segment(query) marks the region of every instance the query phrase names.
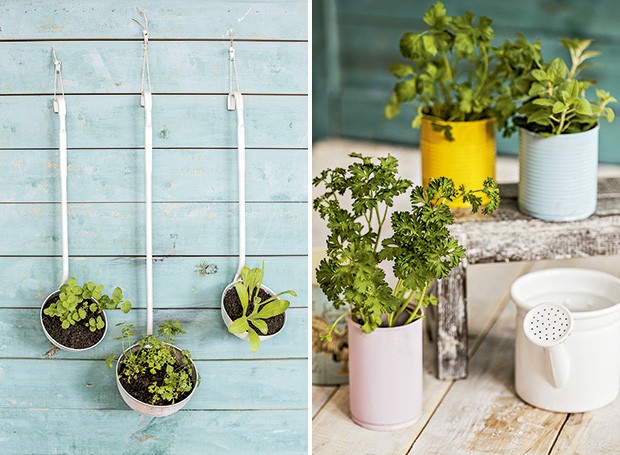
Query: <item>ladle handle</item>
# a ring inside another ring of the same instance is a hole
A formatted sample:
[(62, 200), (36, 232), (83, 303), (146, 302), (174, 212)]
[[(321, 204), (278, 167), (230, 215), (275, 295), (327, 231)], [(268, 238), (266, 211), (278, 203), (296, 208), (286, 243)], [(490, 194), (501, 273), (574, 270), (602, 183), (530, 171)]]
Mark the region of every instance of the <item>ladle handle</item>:
[(246, 224), (245, 201), (245, 136), (244, 109), (243, 95), (238, 91), (234, 91), (232, 95), (234, 99), (234, 106), (237, 116), (237, 140), (238, 156), (239, 208), (239, 257), (237, 270), (235, 276), (235, 280), (239, 279), (241, 271), (245, 264), (246, 250)]
[(152, 336), (153, 330), (153, 281), (152, 228), (152, 149), (152, 92), (144, 92), (143, 97), (145, 112), (145, 188), (146, 236), (146, 284), (147, 306), (147, 334)]
[(562, 343), (551, 347), (545, 348), (546, 359), (547, 377), (548, 381), (557, 389), (563, 387), (568, 381), (570, 374), (570, 361), (563, 342)]
[(57, 109), (59, 116), (59, 156), (60, 168), (61, 190), (61, 232), (62, 254), (62, 284), (68, 282), (69, 272), (68, 234), (68, 206), (67, 183), (68, 164), (67, 153), (66, 109), (66, 104), (64, 95), (59, 95), (55, 101), (57, 104)]

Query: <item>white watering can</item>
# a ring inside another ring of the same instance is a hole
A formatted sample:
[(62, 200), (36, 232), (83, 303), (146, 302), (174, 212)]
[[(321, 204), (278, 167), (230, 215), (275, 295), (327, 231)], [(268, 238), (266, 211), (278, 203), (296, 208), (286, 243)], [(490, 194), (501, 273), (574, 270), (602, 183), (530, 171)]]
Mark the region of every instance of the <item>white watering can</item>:
[(529, 273), (516, 280), (511, 287), (511, 297), (517, 308), (515, 368), (515, 386), (517, 394), (525, 401), (534, 406), (551, 411), (571, 413), (591, 411), (606, 406), (615, 400), (618, 395), (620, 384), (620, 279), (607, 273), (579, 268), (555, 268)]

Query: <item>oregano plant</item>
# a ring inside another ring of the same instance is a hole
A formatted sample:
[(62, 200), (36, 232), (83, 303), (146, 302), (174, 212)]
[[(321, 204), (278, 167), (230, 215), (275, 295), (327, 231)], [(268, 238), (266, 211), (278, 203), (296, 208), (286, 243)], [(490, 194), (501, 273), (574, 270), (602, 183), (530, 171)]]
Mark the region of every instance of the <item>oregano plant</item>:
[(288, 290), (269, 297), (264, 300), (260, 297), (259, 292), (261, 288), (264, 275), (264, 262), (261, 267), (252, 269), (246, 266), (241, 269), (241, 281), (235, 283), (234, 288), (240, 302), (242, 309), (241, 316), (233, 321), (228, 328), (230, 333), (237, 334), (248, 333), (251, 350), (255, 352), (259, 349), (260, 345), (259, 333), (265, 336), (268, 332), (267, 319), (271, 318), (284, 313), (291, 304), (288, 300), (278, 299), (279, 296), (287, 294), (297, 296), (294, 290)]
[[(465, 257), (465, 250), (451, 234), (448, 227), (453, 221), (453, 215), (446, 202), (461, 199), (471, 204), (472, 212), (492, 213), (499, 205), (499, 191), (492, 178), (488, 178), (481, 189), (466, 190), (464, 186), (457, 187), (448, 178), (431, 179), (427, 187), (413, 186), (412, 181), (398, 177), (398, 160), (390, 155), (376, 159), (352, 153), (353, 162), (346, 168), (327, 169), (313, 179), (313, 186), (324, 186), (325, 192), (313, 200), (313, 207), (326, 222), (329, 229), (326, 258), (321, 261), (316, 273), (319, 286), (336, 308), (348, 307), (348, 311), (335, 321), (324, 336), (328, 339), (342, 317), (350, 314), (355, 321), (360, 323), (363, 331), (369, 333), (378, 327), (408, 324), (421, 317), (423, 308), (437, 303), (435, 297), (429, 294), (429, 287), (433, 280), (443, 278)], [(410, 191), (411, 210), (390, 213), (395, 199)], [(384, 268), (390, 264), (397, 281), (394, 287), (389, 286)], [(382, 236), (387, 222), (391, 225), (393, 233), (388, 237)], [(487, 196), (489, 203), (482, 208), (482, 194)]]
[(385, 115), (389, 120), (400, 114), (402, 104), (412, 103), (417, 113), (412, 122), (413, 128), (419, 128), (424, 117), (434, 120), (433, 129), (443, 132), (448, 140), (454, 140), (450, 126), (437, 121), (474, 121), (502, 116), (496, 103), (505, 89), (504, 74), (500, 73), (491, 43), (494, 37), (491, 19), (485, 16), (476, 17), (472, 12), (466, 12), (460, 16), (448, 16), (443, 3), (438, 1), (425, 12), (423, 19), (429, 28), (418, 33), (407, 32), (400, 38), (400, 53), (410, 62), (393, 64), (389, 71), (400, 80), (395, 85), (389, 101), (385, 108)]
[(43, 313), (51, 317), (59, 318), (62, 329), (68, 329), (77, 323), (81, 323), (87, 326), (92, 333), (106, 326), (100, 314), (107, 309), (115, 309), (119, 307), (125, 314), (131, 310), (131, 302), (123, 299), (122, 290), (118, 287), (113, 290), (111, 297), (103, 294), (104, 286), (89, 282), (79, 286), (75, 277), (71, 277), (65, 284), (61, 285), (58, 300), (44, 309)]
[(119, 370), (119, 379), (128, 392), (144, 402), (156, 405), (168, 405), (184, 399), (200, 382), (200, 377), (197, 372), (195, 385), (193, 378), (193, 369), (189, 351), (185, 350), (176, 351), (172, 344), (178, 335), (186, 333), (179, 321), (167, 320), (160, 325), (156, 335), (144, 335), (136, 342), (137, 350), (125, 350), (130, 347), (135, 336), (133, 325), (120, 323), (116, 326), (122, 326), (121, 335), (115, 339), (121, 341), (124, 353), (120, 360), (116, 360), (114, 352), (106, 358), (107, 367), (112, 368), (115, 361), (120, 361)]
[(514, 42), (507, 41), (500, 49), (504, 72), (518, 71), (522, 75), (510, 85), (509, 99), (512, 99), (512, 124), (504, 124), (504, 135), (510, 135), (519, 126), (543, 136), (550, 136), (583, 132), (594, 128), (603, 117), (610, 123), (614, 118), (614, 111), (607, 105), (617, 100), (606, 91), (596, 88), (596, 99), (587, 99), (587, 90), (595, 85), (595, 81), (579, 77), (582, 71), (592, 65), (589, 60), (601, 54), (589, 49), (592, 40), (562, 38), (561, 43), (570, 53), (570, 64), (557, 57), (545, 63), (540, 55), (540, 42), (534, 45), (535, 49), (521, 36)]

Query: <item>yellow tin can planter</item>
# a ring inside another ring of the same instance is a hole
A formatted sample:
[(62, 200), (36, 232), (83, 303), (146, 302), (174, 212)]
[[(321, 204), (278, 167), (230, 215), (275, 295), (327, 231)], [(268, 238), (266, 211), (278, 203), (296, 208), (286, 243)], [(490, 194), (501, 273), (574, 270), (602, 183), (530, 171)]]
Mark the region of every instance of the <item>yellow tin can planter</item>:
[[(441, 125), (449, 124), (452, 128), (453, 141), (448, 141), (445, 137), (444, 132), (434, 130), (432, 125), (433, 121), (425, 118), (421, 123), (420, 143), (422, 158), (422, 171), (423, 185), (427, 186), (430, 178), (446, 177), (452, 179), (457, 187), (463, 184), (469, 189), (475, 189), (482, 188), (484, 180), (488, 177), (495, 177), (495, 162), (496, 146), (494, 124), (494, 119), (486, 119), (477, 121), (457, 122), (451, 122), (435, 121)], [(470, 205), (458, 200), (448, 204), (452, 207), (469, 207)], [(488, 200), (484, 195), (483, 202), (487, 204)]]

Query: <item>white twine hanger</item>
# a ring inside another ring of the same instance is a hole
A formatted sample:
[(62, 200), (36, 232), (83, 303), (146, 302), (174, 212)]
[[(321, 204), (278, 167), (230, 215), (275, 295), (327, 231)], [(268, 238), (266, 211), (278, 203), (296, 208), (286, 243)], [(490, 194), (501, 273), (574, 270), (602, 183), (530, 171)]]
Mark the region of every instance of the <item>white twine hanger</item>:
[[(246, 229), (245, 206), (245, 140), (244, 107), (243, 98), (239, 88), (239, 85), (232, 31), (230, 31), (229, 64), (229, 92), (227, 98), (227, 106), (228, 110), (236, 110), (237, 114), (237, 140), (238, 156), (239, 208), (239, 257), (235, 280), (240, 278), (241, 271), (245, 264), (246, 248)], [(233, 72), (236, 91), (233, 91)]]
[[(141, 104), (145, 109), (145, 188), (146, 234), (146, 274), (147, 296), (147, 335), (152, 335), (153, 331), (153, 266), (152, 243), (152, 90), (148, 57), (148, 41), (149, 35), (147, 14), (141, 8), (137, 7), (137, 11), (144, 17), (144, 26), (140, 21), (133, 19), (142, 29), (144, 42), (143, 47), (143, 58), (141, 84)], [(145, 74), (147, 79), (148, 90), (145, 90)]]
[[(62, 259), (62, 285), (68, 281), (69, 271), (68, 238), (68, 211), (67, 178), (68, 167), (67, 158), (67, 143), (66, 120), (66, 104), (64, 90), (64, 85), (61, 70), (61, 63), (58, 59), (53, 46), (52, 48), (54, 68), (54, 91), (53, 104), (54, 112), (59, 114), (59, 162), (61, 182), (61, 225)], [(56, 94), (58, 85), (60, 85), (61, 95)]]

